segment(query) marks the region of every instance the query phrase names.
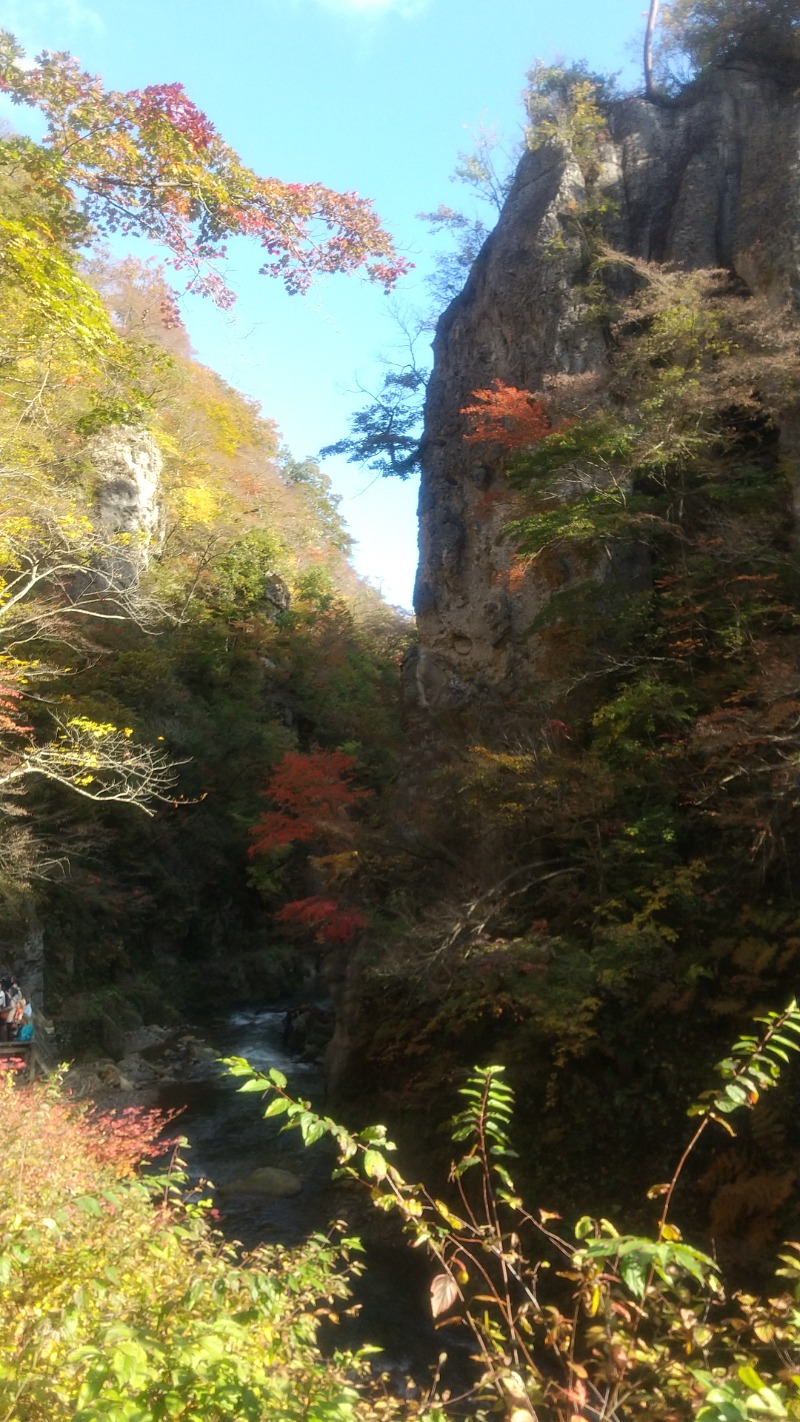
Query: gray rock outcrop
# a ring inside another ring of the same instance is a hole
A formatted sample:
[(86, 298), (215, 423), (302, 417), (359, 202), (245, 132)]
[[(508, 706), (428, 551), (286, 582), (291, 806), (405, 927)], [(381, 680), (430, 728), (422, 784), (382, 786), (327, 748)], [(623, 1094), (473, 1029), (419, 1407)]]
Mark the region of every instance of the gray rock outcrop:
[[(615, 214), (606, 228), (610, 244), (634, 257), (693, 268), (728, 267), (753, 291), (779, 304), (800, 304), (800, 73), (738, 61), (705, 76), (672, 101), (624, 100), (614, 106), (592, 194), (573, 155), (562, 143), (550, 142), (524, 155), (499, 221), (476, 260), (465, 287), (438, 322), (426, 408), (423, 476), (420, 495), (420, 560), (415, 596), (421, 646), (406, 682), (408, 700), (432, 708), (459, 705), (465, 695), (536, 678), (536, 649), (527, 631), (554, 588), (572, 580), (572, 568), (537, 565), (512, 575), (512, 544), (502, 531), (516, 510), (504, 477), (485, 467), (465, 436), (462, 408), (495, 379), (535, 392), (552, 375), (589, 373), (605, 361), (605, 335), (586, 304), (587, 244), (579, 218), (598, 196), (610, 198)], [(796, 453), (797, 414), (787, 410), (785, 448)], [(613, 575), (607, 557), (587, 572), (598, 580)]]
[(103, 430), (92, 438), (88, 453), (97, 477), (96, 505), (99, 526), (114, 539), (115, 550), (111, 557), (113, 577), (118, 581), (129, 585), (147, 565), (152, 552), (159, 548), (162, 540), (160, 491), (163, 463), (160, 451), (152, 435), (147, 430), (114, 425)]
[(7, 961), (21, 987), (24, 994), (35, 1010), (41, 1012), (44, 1000), (44, 980), (46, 957), (43, 928), (37, 916), (33, 900), (29, 900), (24, 929), (14, 949), (8, 956)]
[(281, 1168), (268, 1166), (257, 1168), (246, 1176), (226, 1183), (219, 1187), (219, 1194), (224, 1195), (254, 1194), (269, 1198), (292, 1198), (302, 1191), (302, 1180), (291, 1171)]

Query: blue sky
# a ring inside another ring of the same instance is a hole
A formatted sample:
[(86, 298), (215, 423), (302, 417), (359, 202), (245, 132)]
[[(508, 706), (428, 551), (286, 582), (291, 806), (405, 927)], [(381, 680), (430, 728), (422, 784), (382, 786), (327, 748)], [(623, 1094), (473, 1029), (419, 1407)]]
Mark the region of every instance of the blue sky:
[[(435, 0), (190, 0), (0, 0), (0, 21), (29, 49), (68, 49), (116, 89), (179, 81), (251, 167), (290, 181), (317, 181), (369, 197), (415, 269), (402, 283), (397, 299), (407, 306), (423, 305), (433, 242), (415, 214), (469, 201), (467, 194), (449, 181), (459, 150), (467, 149), (479, 124), (496, 124), (511, 148), (519, 133), (524, 75), (535, 59), (586, 58), (594, 70), (622, 70), (627, 83), (637, 83), (636, 43), (644, 25), (638, 0)], [(255, 275), (258, 253), (236, 245), (226, 272), (239, 298), (231, 314), (194, 300), (183, 309), (197, 355), (234, 385), (258, 399), (299, 458), (346, 434), (348, 414), (362, 402), (357, 387), (377, 388), (382, 378), (381, 355), (398, 346), (399, 336), (383, 294), (356, 278), (321, 281), (307, 297), (287, 297), (275, 282)], [(357, 543), (355, 564), (394, 602), (409, 607), (416, 559), (416, 486), (378, 479), (340, 460), (325, 463)]]

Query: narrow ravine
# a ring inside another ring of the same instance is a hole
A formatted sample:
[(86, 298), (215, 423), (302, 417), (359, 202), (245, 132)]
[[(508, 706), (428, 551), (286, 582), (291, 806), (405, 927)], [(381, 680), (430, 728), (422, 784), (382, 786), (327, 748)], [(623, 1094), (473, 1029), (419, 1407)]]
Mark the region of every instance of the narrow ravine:
[[(305, 1149), (298, 1133), (280, 1130), (281, 1120), (263, 1120), (257, 1094), (238, 1094), (236, 1082), (223, 1074), (202, 1081), (181, 1083), (164, 1088), (159, 1101), (162, 1108), (182, 1110), (174, 1128), (187, 1137), (190, 1145), (187, 1162), (191, 1180), (207, 1179), (215, 1185), (214, 1200), (219, 1213), (217, 1224), (226, 1237), (252, 1249), (259, 1243), (297, 1244), (313, 1232), (325, 1232), (333, 1219), (345, 1219), (356, 1234), (365, 1218), (365, 1201), (358, 1188), (330, 1180), (335, 1161), (332, 1146), (324, 1141)], [(382, 1362), (399, 1375), (407, 1371), (423, 1382), (444, 1346), (463, 1355), (460, 1340), (437, 1333), (429, 1319), (427, 1296), (428, 1270), (424, 1260), (401, 1244), (368, 1241), (365, 1275), (357, 1284), (358, 1319), (344, 1322), (338, 1341), (354, 1345), (369, 1342), (383, 1348)], [(223, 1055), (242, 1056), (261, 1071), (275, 1066), (286, 1074), (291, 1091), (321, 1104), (325, 1093), (322, 1068), (295, 1058), (283, 1045), (284, 1005), (260, 1009), (240, 1009), (208, 1026), (207, 1037)], [(230, 1193), (226, 1187), (264, 1165), (290, 1171), (302, 1180), (301, 1193), (289, 1198), (266, 1198), (250, 1193)]]
[[(336, 1193), (330, 1178), (333, 1161), (333, 1150), (323, 1142), (306, 1150), (298, 1134), (280, 1131), (280, 1122), (263, 1120), (257, 1095), (239, 1095), (236, 1082), (223, 1074), (196, 1082), (183, 1082), (164, 1088), (158, 1103), (164, 1108), (182, 1110), (176, 1128), (189, 1139), (190, 1149), (187, 1162), (191, 1179), (206, 1178), (216, 1187), (215, 1200), (224, 1234), (250, 1248), (261, 1242), (297, 1243), (314, 1230), (325, 1229), (329, 1219), (336, 1217)], [(239, 1010), (208, 1027), (208, 1038), (222, 1055), (245, 1056), (256, 1069), (276, 1067), (285, 1072), (296, 1094), (320, 1100), (324, 1089), (321, 1068), (291, 1057), (282, 1044), (284, 1008)], [(265, 1198), (255, 1194), (228, 1194), (227, 1187), (260, 1166), (275, 1166), (297, 1175), (302, 1182), (302, 1192), (291, 1198)]]

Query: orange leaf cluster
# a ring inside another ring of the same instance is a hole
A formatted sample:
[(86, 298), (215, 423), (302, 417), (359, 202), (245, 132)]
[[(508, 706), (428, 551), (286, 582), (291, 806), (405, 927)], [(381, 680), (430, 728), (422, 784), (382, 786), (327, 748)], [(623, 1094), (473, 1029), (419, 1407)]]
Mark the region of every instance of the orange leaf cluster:
[(507, 451), (527, 448), (544, 438), (551, 430), (551, 423), (543, 402), (528, 391), (511, 386), (495, 378), (490, 387), (477, 390), (472, 394), (475, 403), (462, 408), (460, 412), (467, 421), (469, 429), (465, 437), (467, 443), (494, 444)]

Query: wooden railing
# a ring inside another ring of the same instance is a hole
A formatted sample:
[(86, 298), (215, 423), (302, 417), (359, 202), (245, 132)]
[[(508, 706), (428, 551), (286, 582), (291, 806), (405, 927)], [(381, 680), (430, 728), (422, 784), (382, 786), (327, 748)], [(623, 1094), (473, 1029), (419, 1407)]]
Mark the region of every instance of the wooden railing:
[(0, 1069), (4, 1060), (13, 1059), (22, 1061), (23, 1080), (30, 1081), (37, 1077), (47, 1075), (52, 1068), (47, 1063), (35, 1040), (21, 1041), (0, 1042)]

